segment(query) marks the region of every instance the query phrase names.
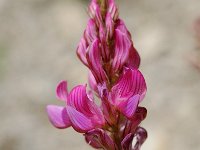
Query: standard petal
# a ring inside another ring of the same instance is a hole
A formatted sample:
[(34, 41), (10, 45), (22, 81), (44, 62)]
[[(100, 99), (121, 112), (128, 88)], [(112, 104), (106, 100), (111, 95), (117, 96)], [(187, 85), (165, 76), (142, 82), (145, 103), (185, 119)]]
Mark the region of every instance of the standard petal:
[(56, 95), (58, 99), (63, 101), (67, 101), (68, 92), (67, 89), (67, 82), (65, 81), (61, 81), (57, 86), (56, 91)]
[(76, 50), (77, 55), (84, 65), (88, 66), (87, 60), (86, 57), (86, 50), (87, 52), (88, 45), (85, 40), (86, 39), (82, 38), (77, 48), (77, 52)]
[(138, 69), (140, 65), (140, 57), (137, 51), (133, 46), (132, 44), (130, 51), (128, 60), (126, 64), (129, 68), (136, 69)]
[(121, 143), (122, 149), (123, 150), (132, 150), (132, 143), (134, 135), (133, 133), (129, 133), (122, 141)]
[(119, 14), (118, 9), (116, 5), (114, 0), (109, 0), (108, 2), (109, 6), (108, 11), (111, 15), (111, 16), (115, 22), (118, 18), (119, 16)]
[[(131, 35), (126, 26), (123, 20), (119, 19), (118, 19), (116, 23), (116, 24), (115, 28), (119, 30), (123, 33), (131, 40), (131, 36)], [(131, 41), (131, 42), (132, 42), (133, 41)]]
[(103, 148), (101, 149), (115, 150), (115, 145), (113, 141), (109, 135), (103, 130), (98, 128), (99, 129), (95, 129), (90, 131), (85, 134), (85, 138), (87, 143), (96, 149), (98, 149)]
[(97, 38), (97, 30), (95, 22), (93, 19), (89, 19), (88, 22), (87, 27), (84, 33), (84, 36), (86, 40), (89, 45)]
[(120, 30), (116, 29), (115, 30), (115, 52), (112, 64), (112, 69), (113, 67), (114, 72), (120, 71), (125, 63), (126, 63), (127, 60), (129, 55), (129, 51), (131, 47), (131, 41), (126, 34), (122, 33)]
[(89, 6), (88, 11), (89, 14), (91, 18), (95, 19), (97, 25), (100, 26), (98, 25), (102, 22), (102, 18), (100, 8), (97, 2), (97, 0), (92, 0)]
[(97, 93), (98, 93), (97, 84), (95, 79), (92, 73), (91, 74), (91, 70), (88, 75), (88, 81), (89, 85), (92, 90), (93, 91)]
[(46, 109), (47, 111), (50, 122), (57, 128), (64, 129), (62, 128), (66, 128), (70, 126), (71, 126), (71, 124), (67, 113), (65, 107), (58, 106), (52, 105), (48, 105)]
[(139, 102), (140, 96), (141, 95), (136, 94), (138, 95), (136, 95), (132, 97), (127, 100), (125, 100), (119, 103), (118, 107), (121, 112), (128, 118), (132, 118), (132, 117), (134, 114), (137, 108)]
[(142, 74), (139, 70), (133, 69), (128, 69), (122, 76), (117, 83), (112, 89), (111, 92), (112, 101), (115, 103), (118, 103), (118, 101), (126, 100), (135, 95), (139, 94), (140, 96), (140, 101), (142, 100), (146, 93), (146, 83), (144, 78)]
[(81, 85), (74, 87), (71, 91), (68, 97), (68, 101), (67, 102), (68, 106), (70, 106), (77, 110), (78, 111), (89, 117), (93, 117), (91, 116), (93, 115), (90, 109), (89, 103), (90, 99), (89, 101), (87, 94), (86, 93), (86, 86), (82, 85)]
[(92, 119), (92, 123), (96, 125), (97, 126), (103, 125), (104, 123), (104, 118), (102, 112), (99, 107), (95, 104), (92, 98), (86, 92), (86, 86), (82, 85), (80, 85), (73, 88), (68, 97), (68, 106), (70, 106), (77, 110), (79, 112), (83, 114), (87, 117), (91, 119)]
[(78, 132), (83, 133), (88, 131), (94, 128), (94, 126), (89, 118), (87, 117), (83, 114), (78, 111), (72, 107), (68, 106), (66, 106), (66, 109), (71, 122), (73, 128)]
[(95, 78), (97, 83), (102, 83), (106, 81), (107, 81), (107, 77), (105, 72), (102, 66), (101, 61), (102, 61), (101, 59), (100, 50), (101, 52), (100, 48), (100, 44), (98, 39), (97, 39), (95, 40), (94, 40), (90, 47), (88, 52), (86, 56), (87, 56), (87, 60), (88, 60), (89, 67)]

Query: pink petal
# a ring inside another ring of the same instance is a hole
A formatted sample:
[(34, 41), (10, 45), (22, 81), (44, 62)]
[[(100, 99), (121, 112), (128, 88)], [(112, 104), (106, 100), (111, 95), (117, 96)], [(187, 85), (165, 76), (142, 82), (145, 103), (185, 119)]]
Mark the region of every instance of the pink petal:
[(109, 4), (108, 12), (112, 15), (111, 16), (115, 22), (118, 18), (119, 16), (119, 14), (118, 9), (116, 5), (114, 0), (109, 0), (108, 4)]
[(141, 95), (136, 94), (138, 95), (136, 95), (132, 97), (127, 100), (125, 100), (119, 103), (118, 107), (119, 109), (126, 117), (131, 118), (134, 114), (137, 108), (139, 102), (140, 96)]
[(92, 73), (91, 74), (91, 70), (88, 75), (88, 80), (90, 88), (97, 93), (98, 93), (97, 89), (98, 91), (97, 87), (97, 84), (95, 79)]
[(89, 19), (86, 30), (85, 29), (84, 36), (88, 44), (91, 44), (97, 37), (97, 30), (96, 25), (93, 19)]
[(86, 86), (80, 85), (73, 88), (68, 97), (68, 106), (70, 106), (77, 110), (79, 112), (85, 115), (86, 117), (91, 118), (92, 118), (92, 123), (98, 126), (103, 125), (105, 121), (102, 113), (99, 107), (94, 103), (93, 99), (91, 99), (91, 96), (87, 95), (86, 90)]
[(102, 18), (100, 8), (97, 2), (97, 0), (92, 0), (89, 6), (88, 11), (89, 14), (91, 18), (95, 19), (97, 25), (99, 26), (102, 21)]
[(67, 82), (65, 81), (61, 81), (57, 86), (56, 90), (56, 94), (57, 98), (63, 101), (67, 101), (68, 92), (67, 89)]
[(129, 119), (131, 120), (128, 120), (126, 124), (126, 129), (125, 127), (124, 132), (125, 130), (124, 135), (126, 135), (130, 133), (135, 133), (135, 131), (139, 124), (146, 118), (147, 112), (146, 108), (142, 107), (138, 107), (132, 118)]
[(108, 40), (112, 38), (114, 31), (114, 23), (110, 13), (107, 13), (106, 18), (106, 26), (107, 32), (106, 39)]
[(140, 65), (140, 57), (137, 51), (133, 46), (132, 44), (130, 51), (129, 56), (127, 63), (127, 66), (133, 69), (138, 69)]
[(101, 149), (114, 150), (116, 149), (115, 144), (110, 136), (103, 130), (98, 128), (99, 129), (95, 129), (90, 131), (85, 134), (85, 138), (87, 143), (96, 149)]
[(101, 59), (100, 50), (101, 52), (99, 45), (100, 44), (98, 39), (94, 40), (90, 47), (88, 52), (86, 56), (87, 56), (87, 60), (88, 60), (89, 67), (95, 78), (98, 84), (99, 82), (101, 83), (105, 82), (107, 79), (105, 71), (104, 71), (101, 63)]
[(89, 117), (91, 117), (93, 115), (90, 109), (88, 95), (87, 97), (86, 90), (86, 86), (82, 85), (80, 85), (75, 87), (71, 90), (71, 91), (68, 97), (68, 101), (67, 102), (68, 106), (70, 106), (74, 108), (78, 111)]
[(87, 47), (88, 47), (86, 42), (84, 38), (82, 38), (78, 46), (77, 51), (76, 50), (77, 55), (84, 65), (88, 66), (86, 56)]
[(128, 99), (134, 95), (140, 94), (140, 102), (143, 99), (146, 93), (146, 83), (144, 78), (142, 74), (139, 70), (134, 69), (128, 69), (122, 76), (119, 80), (117, 84), (113, 86), (112, 90), (111, 91), (112, 102), (117, 103), (117, 101), (127, 100)]
[(78, 111), (72, 107), (68, 106), (66, 106), (66, 109), (69, 117), (72, 124), (72, 127), (78, 132), (83, 133), (88, 131), (94, 128), (94, 126), (89, 118), (87, 117), (83, 114)]
[(131, 43), (132, 44), (130, 40), (127, 36), (127, 35), (121, 32), (120, 30), (116, 29), (115, 32), (115, 52), (113, 60), (112, 66), (115, 72), (121, 69), (122, 67), (126, 62), (129, 55), (129, 51), (131, 47)]
[(126, 26), (123, 20), (119, 19), (118, 18), (116, 25), (116, 27), (115, 28), (119, 30), (123, 33), (131, 40), (131, 35)]
[(71, 126), (71, 124), (65, 108), (66, 107), (62, 107), (53, 105), (48, 105), (46, 109), (47, 111), (50, 122), (57, 128), (64, 129), (62, 128), (66, 128), (70, 126)]
[(103, 60), (104, 62), (105, 60), (105, 62), (109, 60), (110, 53), (111, 53), (108, 46), (107, 42), (107, 38), (106, 35), (107, 37), (106, 33), (107, 35), (106, 31), (107, 27), (106, 29), (103, 24), (100, 24), (99, 31), (99, 37), (101, 45), (100, 51), (101, 49), (101, 56)]

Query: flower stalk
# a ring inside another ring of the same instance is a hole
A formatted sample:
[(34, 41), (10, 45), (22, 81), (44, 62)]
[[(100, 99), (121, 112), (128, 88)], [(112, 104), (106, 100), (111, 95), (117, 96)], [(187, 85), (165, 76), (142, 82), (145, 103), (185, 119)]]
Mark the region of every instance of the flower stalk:
[[(141, 101), (144, 99), (147, 89), (145, 80), (142, 74), (138, 69), (140, 64), (140, 57), (133, 44), (131, 35), (124, 23), (119, 17), (119, 12), (114, 0), (92, 0), (88, 8), (88, 12), (90, 17), (86, 28), (77, 49), (77, 55), (82, 62), (89, 70), (88, 80), (89, 82), (90, 90), (87, 91), (86, 85), (79, 85), (75, 87), (68, 93), (66, 81), (62, 81), (58, 84), (56, 92), (57, 94), (57, 98), (65, 102), (65, 106), (47, 105), (47, 111), (50, 122), (56, 127), (62, 129), (72, 127), (78, 132), (83, 134), (87, 143), (96, 149), (113, 150), (140, 150), (141, 146), (147, 137), (147, 133), (145, 129), (140, 126), (141, 122), (146, 118), (147, 112), (146, 108), (139, 106)], [(99, 107), (95, 102), (95, 96), (100, 100), (101, 104)], [(136, 143), (132, 143), (133, 139), (136, 139)]]

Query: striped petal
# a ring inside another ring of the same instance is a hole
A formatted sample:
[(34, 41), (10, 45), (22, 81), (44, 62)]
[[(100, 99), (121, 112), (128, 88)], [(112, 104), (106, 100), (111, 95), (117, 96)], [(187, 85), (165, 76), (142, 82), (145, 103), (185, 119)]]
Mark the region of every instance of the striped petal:
[(88, 131), (94, 128), (94, 125), (93, 125), (91, 120), (86, 116), (82, 113), (78, 111), (72, 107), (68, 106), (66, 106), (66, 109), (71, 122), (73, 128), (78, 132), (83, 133)]
[(65, 107), (58, 106), (52, 105), (48, 105), (46, 109), (47, 111), (50, 122), (57, 128), (64, 129), (62, 128), (66, 128), (70, 126), (71, 126), (71, 124), (66, 110)]
[(131, 43), (132, 44), (130, 39), (128, 38), (126, 34), (122, 33), (120, 30), (116, 29), (115, 30), (115, 52), (112, 65), (113, 69), (115, 72), (119, 71), (126, 62), (128, 58), (129, 54), (129, 51), (131, 47)]
[(80, 85), (73, 88), (68, 97), (68, 102), (67, 104), (75, 109), (79, 112), (83, 114), (87, 117), (92, 119), (92, 123), (96, 125), (97, 126), (103, 125), (104, 123), (104, 118), (102, 112), (99, 107), (95, 104), (92, 98), (86, 92), (86, 86), (82, 85)]
[(106, 74), (103, 68), (101, 63), (100, 44), (98, 39), (97, 39), (95, 40), (94, 40), (90, 47), (88, 52), (86, 56), (87, 56), (87, 60), (88, 60), (89, 67), (95, 78), (97, 82), (98, 83), (102, 83), (107, 80)]
[(140, 56), (137, 51), (133, 46), (132, 44), (130, 51), (129, 56), (129, 57), (126, 64), (129, 68), (136, 69), (138, 69), (140, 65)]
[(126, 100), (133, 96), (139, 94), (140, 96), (140, 100), (138, 101), (141, 101), (144, 97), (146, 93), (146, 83), (144, 78), (142, 74), (139, 70), (133, 69), (127, 69), (127, 70), (122, 76), (119, 80), (117, 84), (114, 86), (113, 87), (111, 91), (112, 102), (116, 103), (116, 104), (120, 103), (117, 101), (121, 101)]
[(82, 38), (77, 48), (76, 55), (77, 53), (77, 55), (84, 65), (88, 66), (87, 60), (86, 57), (86, 53), (88, 46), (84, 38)]
[(118, 108), (127, 118), (132, 118), (132, 117), (134, 114), (137, 108), (139, 101), (140, 97), (138, 94), (132, 97), (127, 100), (125, 100), (119, 103)]
[(58, 99), (63, 101), (67, 101), (68, 92), (67, 89), (67, 82), (65, 81), (61, 81), (57, 86), (56, 91), (56, 95)]
[(91, 44), (97, 37), (97, 31), (96, 27), (95, 22), (93, 19), (89, 19), (86, 30), (85, 29), (84, 36), (88, 44)]

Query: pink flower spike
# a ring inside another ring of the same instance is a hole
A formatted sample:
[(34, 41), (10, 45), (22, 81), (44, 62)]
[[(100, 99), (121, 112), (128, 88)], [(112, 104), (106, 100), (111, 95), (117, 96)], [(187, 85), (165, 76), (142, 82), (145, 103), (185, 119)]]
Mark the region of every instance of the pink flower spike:
[(127, 100), (125, 100), (119, 103), (118, 108), (127, 118), (132, 118), (132, 117), (134, 114), (137, 108), (139, 102), (140, 96), (141, 95), (136, 94), (138, 95), (136, 95), (132, 97)]
[(67, 106), (66, 109), (71, 122), (72, 126), (77, 132), (84, 133), (94, 128), (94, 126), (89, 118), (87, 117), (83, 114), (79, 112), (75, 109), (73, 107)]
[(130, 39), (125, 35), (127, 34), (122, 33), (120, 30), (116, 29), (115, 32), (115, 52), (113, 61), (112, 65), (113, 69), (115, 72), (119, 70), (120, 70), (127, 60), (127, 59), (129, 55), (129, 51), (131, 47), (131, 43)]
[(70, 121), (67, 113), (65, 107), (58, 106), (52, 105), (48, 105), (46, 109), (47, 111), (50, 122), (57, 128), (63, 129), (68, 127), (71, 126), (71, 122)]
[(56, 91), (56, 95), (58, 99), (63, 101), (67, 101), (68, 92), (67, 89), (67, 82), (65, 81), (61, 81), (57, 86)]

